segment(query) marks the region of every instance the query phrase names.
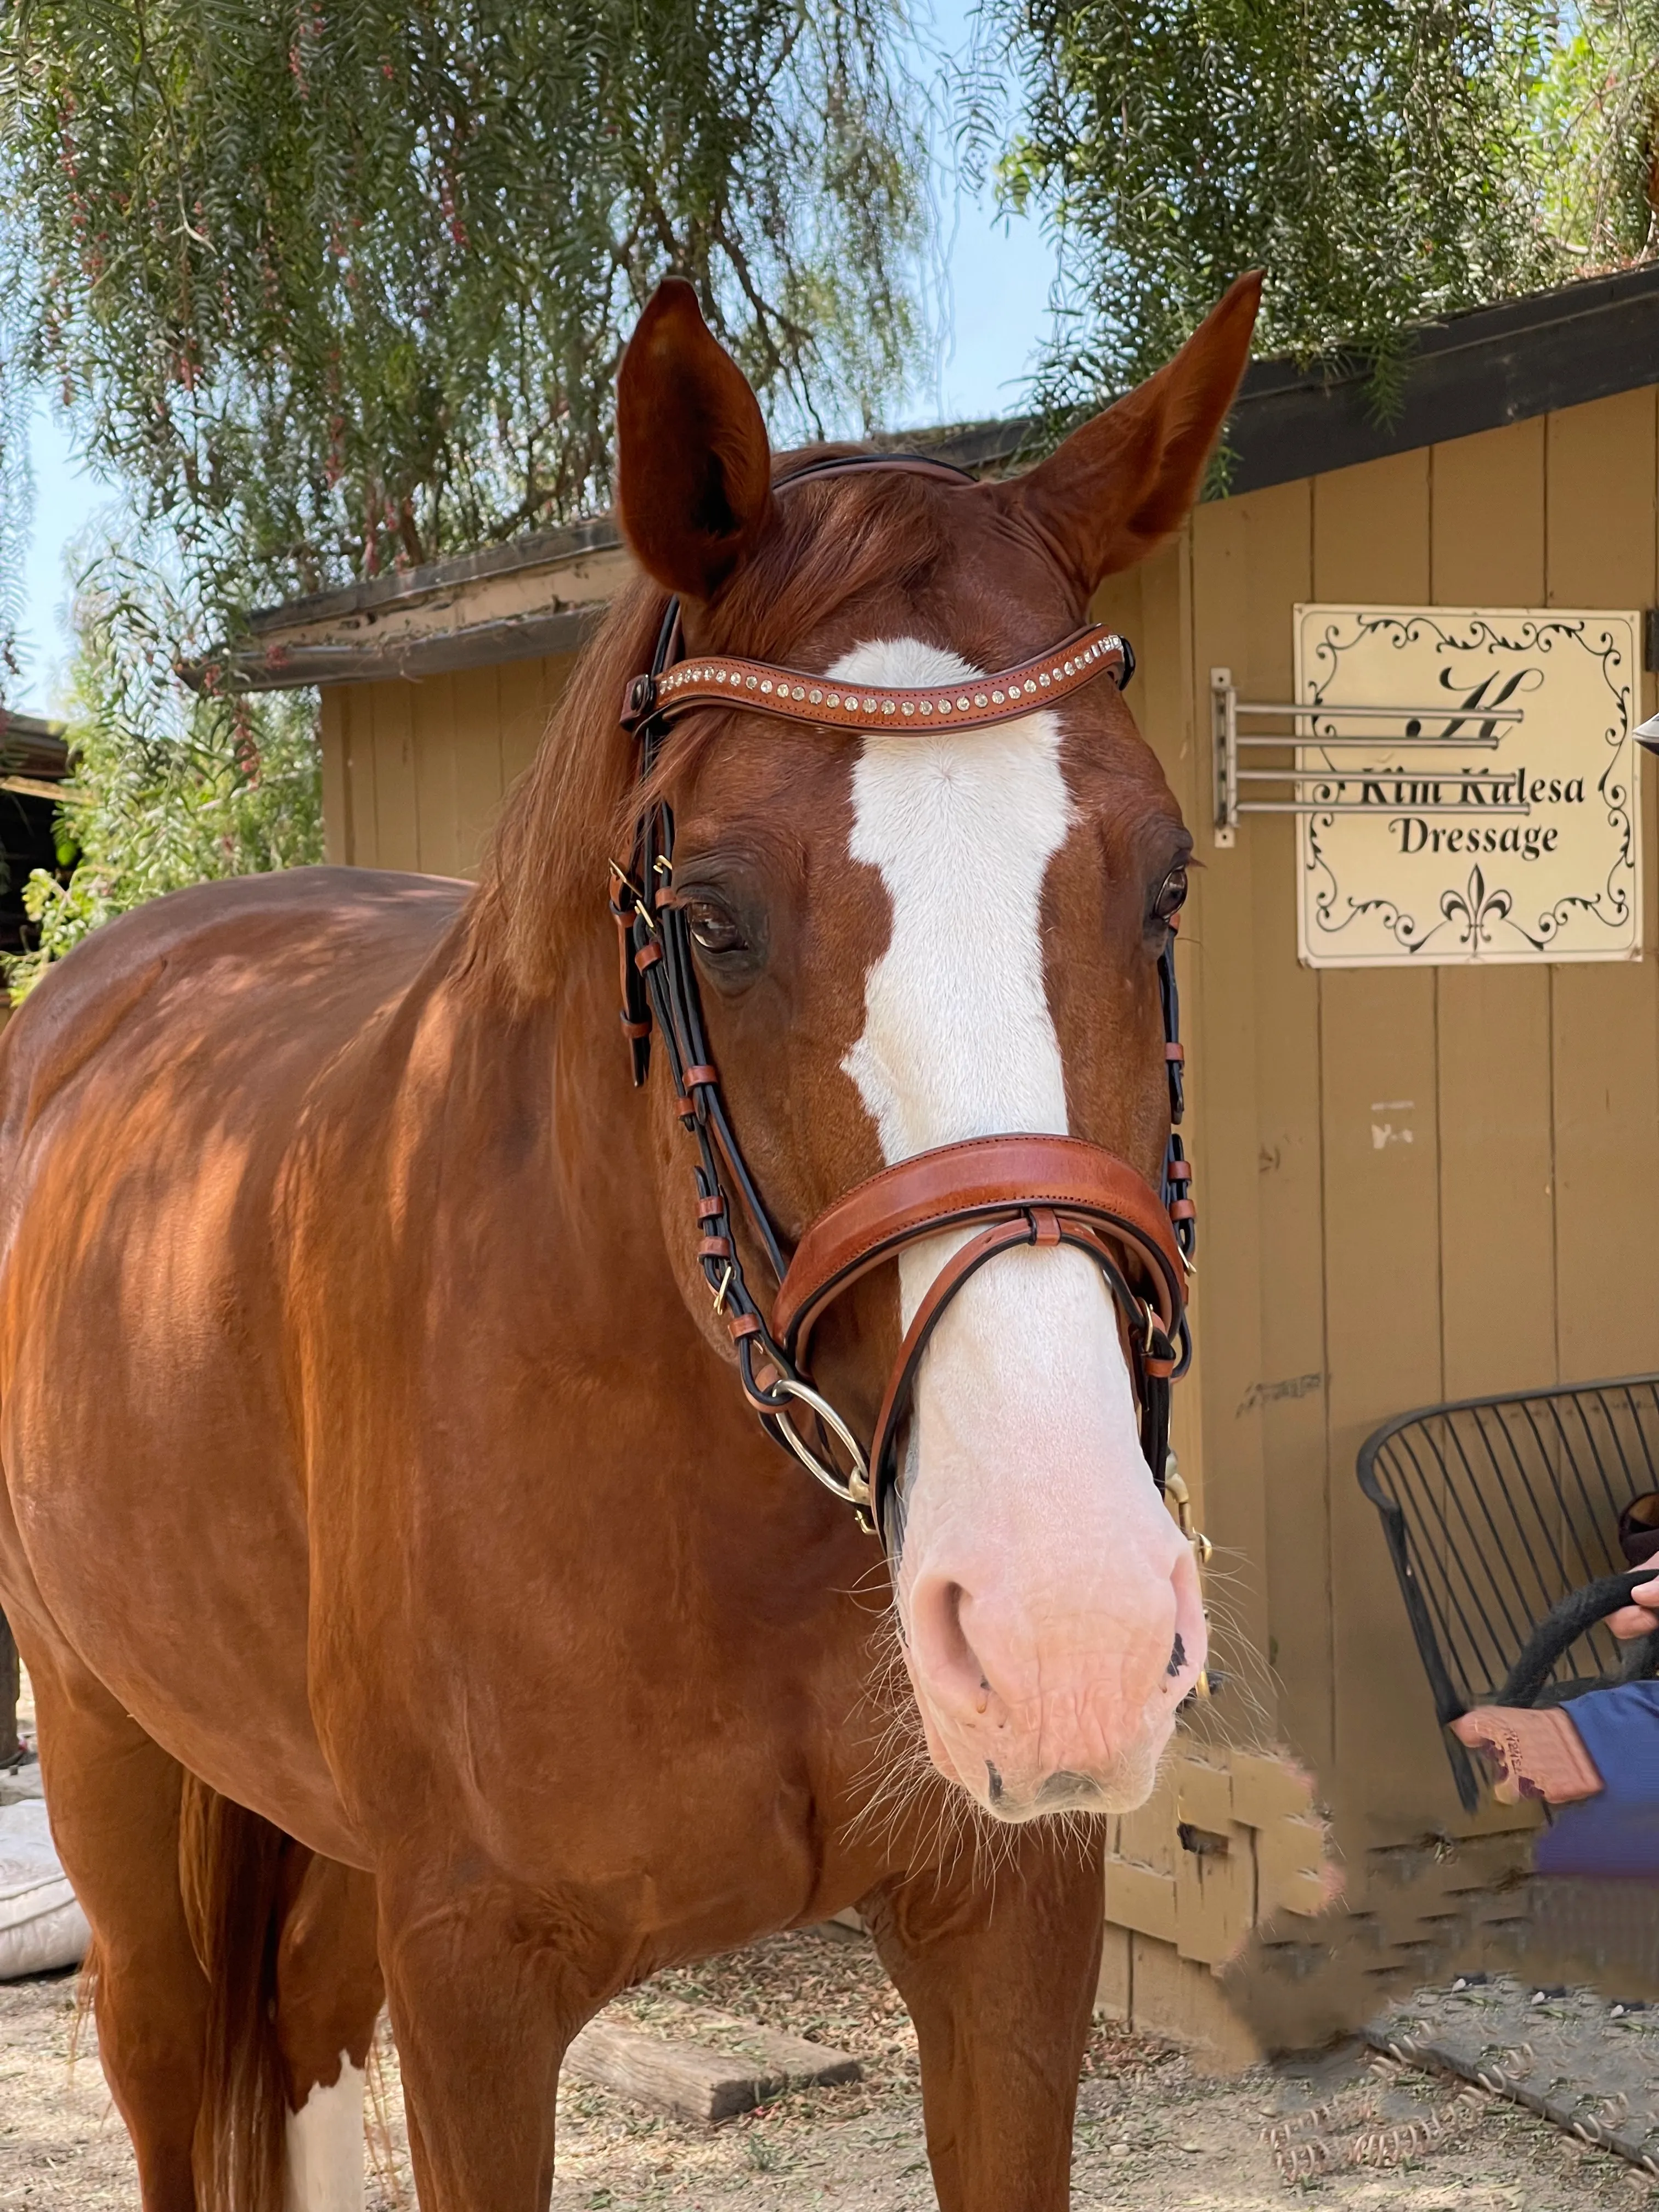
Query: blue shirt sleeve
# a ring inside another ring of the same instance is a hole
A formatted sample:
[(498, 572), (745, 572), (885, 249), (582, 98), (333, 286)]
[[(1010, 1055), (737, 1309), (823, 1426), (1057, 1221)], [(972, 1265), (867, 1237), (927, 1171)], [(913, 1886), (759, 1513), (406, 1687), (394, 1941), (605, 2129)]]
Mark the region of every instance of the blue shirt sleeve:
[(1565, 1707), (1606, 1786), (1599, 1796), (1559, 1808), (1534, 1854), (1538, 1873), (1594, 1878), (1659, 1880), (1659, 1681), (1629, 1684), (1587, 1693)]

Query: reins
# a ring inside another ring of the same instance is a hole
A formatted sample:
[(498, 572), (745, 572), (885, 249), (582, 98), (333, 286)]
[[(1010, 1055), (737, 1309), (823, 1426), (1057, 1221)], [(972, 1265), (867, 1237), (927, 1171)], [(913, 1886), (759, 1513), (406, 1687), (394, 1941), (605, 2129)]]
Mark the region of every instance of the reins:
[[(612, 861), (611, 908), (618, 931), (623, 1021), (636, 1088), (647, 1080), (653, 1029), (667, 1051), (682, 1122), (696, 1144), (697, 1255), (714, 1305), (732, 1337), (744, 1394), (763, 1425), (893, 1552), (902, 1528), (897, 1447), (923, 1354), (948, 1305), (970, 1278), (998, 1255), (1022, 1245), (1079, 1249), (1098, 1267), (1119, 1315), (1135, 1384), (1142, 1450), (1160, 1493), (1166, 1486), (1170, 1387), (1191, 1359), (1186, 1306), (1197, 1223), (1178, 1126), (1185, 1108), (1173, 932), (1158, 959), (1170, 1124), (1160, 1192), (1105, 1148), (1055, 1134), (1011, 1133), (931, 1150), (896, 1164), (854, 1187), (809, 1224), (793, 1255), (786, 1252), (741, 1154), (708, 1048), (689, 930), (673, 886), (673, 811), (659, 799), (641, 808), (629, 869)], [(639, 782), (650, 779), (672, 720), (694, 708), (725, 705), (823, 726), (882, 732), (993, 726), (1060, 702), (1104, 673), (1125, 688), (1135, 665), (1126, 641), (1102, 626), (1089, 626), (1050, 651), (995, 674), (921, 688), (851, 684), (740, 657), (713, 654), (683, 662), (678, 599), (665, 612), (650, 669), (626, 686), (621, 722), (637, 740)], [(917, 1241), (957, 1229), (973, 1232), (939, 1270), (906, 1330), (867, 1451), (849, 1424), (811, 1382), (808, 1353), (814, 1324), (854, 1283)], [(974, 481), (966, 472), (922, 456), (857, 455), (811, 464), (774, 487), (779, 492), (812, 478), (872, 467)], [(750, 1291), (734, 1232), (734, 1200), (751, 1227), (779, 1286), (769, 1316)], [(797, 1427), (798, 1408), (811, 1419), (811, 1437)], [(848, 1458), (846, 1472), (835, 1462), (832, 1437)]]

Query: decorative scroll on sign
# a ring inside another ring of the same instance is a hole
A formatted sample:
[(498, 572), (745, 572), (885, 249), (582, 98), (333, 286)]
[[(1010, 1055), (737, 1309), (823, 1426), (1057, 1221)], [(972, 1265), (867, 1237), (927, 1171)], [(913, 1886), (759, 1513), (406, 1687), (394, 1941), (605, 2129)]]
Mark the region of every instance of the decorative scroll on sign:
[(1299, 952), (1305, 963), (1328, 967), (1639, 958), (1642, 878), (1633, 724), (1639, 720), (1639, 620), (1634, 613), (1325, 605), (1296, 608), (1296, 701), (1313, 713), (1298, 713)]

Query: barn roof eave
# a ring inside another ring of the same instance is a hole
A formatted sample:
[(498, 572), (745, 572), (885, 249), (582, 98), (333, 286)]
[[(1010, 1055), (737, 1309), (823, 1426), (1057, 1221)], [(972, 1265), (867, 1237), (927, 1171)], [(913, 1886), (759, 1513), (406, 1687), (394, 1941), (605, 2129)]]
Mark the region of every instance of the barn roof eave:
[[(1380, 419), (1370, 398), (1365, 363), (1352, 359), (1263, 360), (1250, 365), (1228, 427), (1228, 493), (1234, 495), (1435, 444), (1659, 382), (1659, 263), (1457, 314), (1417, 328), (1410, 337), (1399, 411)], [(606, 515), (254, 612), (234, 672), (249, 689), (267, 690), (425, 674), (570, 651), (588, 635), (629, 565), (613, 520)], [(931, 452), (988, 476), (1017, 466), (1036, 425), (1029, 416), (908, 433), (890, 442)]]
[(1411, 335), (1398, 413), (1380, 420), (1371, 400), (1364, 362), (1258, 361), (1249, 370), (1229, 429), (1231, 492), (1249, 491), (1446, 441), (1659, 382), (1659, 263), (1575, 283), (1421, 325)]

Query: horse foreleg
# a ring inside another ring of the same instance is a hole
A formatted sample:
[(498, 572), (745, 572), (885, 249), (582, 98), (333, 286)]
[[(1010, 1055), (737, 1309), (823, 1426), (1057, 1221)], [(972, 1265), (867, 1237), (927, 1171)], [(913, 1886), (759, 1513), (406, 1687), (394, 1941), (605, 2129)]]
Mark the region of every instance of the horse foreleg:
[(374, 1885), (370, 1876), (295, 1848), (285, 1887), (276, 1957), (276, 2028), (288, 2109), (285, 2128), (285, 2212), (360, 2212), (364, 2201), (363, 2100), (368, 2058), (384, 1995), (377, 1954)]
[(1079, 2079), (1098, 1976), (1103, 1917), (1103, 1847), (1033, 1826), (997, 1839), (995, 1870), (923, 1871), (887, 1884), (863, 1903), (879, 1953), (918, 2029), (927, 2153), (942, 2212), (1062, 2212), (1068, 2204), (1073, 2128)]
[(380, 1956), (401, 2065), (411, 2153), (422, 2212), (544, 2212), (553, 2177), (555, 2106), (559, 2064), (569, 2039), (613, 1990), (618, 1974), (617, 1950), (579, 1911), (560, 1909), (548, 1895), (480, 1873), (423, 1869), (404, 1878), (383, 1866), (380, 1879)]
[(134, 2144), (143, 2212), (195, 2212), (192, 2148), (203, 2095), (208, 1986), (188, 1929), (179, 1874), (182, 1771), (75, 1661), (23, 1638), (39, 1713), (43, 1772), (56, 1847), (93, 1931), (94, 2004), (103, 2072)]

